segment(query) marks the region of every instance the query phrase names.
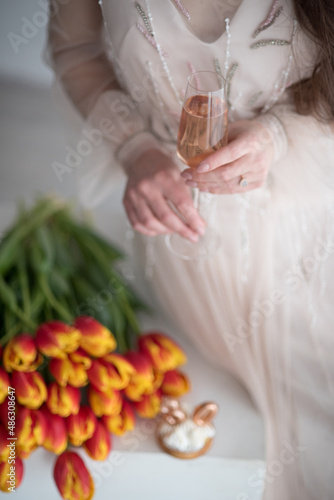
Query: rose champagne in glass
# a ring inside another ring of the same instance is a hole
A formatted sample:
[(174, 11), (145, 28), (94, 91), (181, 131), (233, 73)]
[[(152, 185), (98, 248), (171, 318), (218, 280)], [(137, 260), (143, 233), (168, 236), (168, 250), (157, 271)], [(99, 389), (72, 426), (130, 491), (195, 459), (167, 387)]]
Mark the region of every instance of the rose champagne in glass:
[[(180, 120), (177, 144), (177, 155), (187, 166), (194, 169), (210, 155), (227, 144), (227, 115), (226, 92), (226, 83), (223, 77), (215, 72), (207, 71), (199, 71), (189, 76)], [(167, 245), (173, 253), (186, 260), (207, 257), (217, 251), (220, 246), (220, 237), (209, 224), (204, 235), (200, 237), (198, 243), (193, 243), (176, 234), (167, 235), (166, 240)], [(202, 194), (196, 187), (193, 192), (195, 208), (200, 212), (202, 203)]]

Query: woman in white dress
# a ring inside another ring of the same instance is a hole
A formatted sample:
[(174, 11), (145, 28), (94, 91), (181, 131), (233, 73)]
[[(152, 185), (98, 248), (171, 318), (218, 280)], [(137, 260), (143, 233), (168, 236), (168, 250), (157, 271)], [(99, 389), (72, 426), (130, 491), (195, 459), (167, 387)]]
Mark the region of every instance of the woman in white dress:
[[(50, 20), (49, 55), (61, 85), (83, 117), (77, 150), (81, 163), (81, 195), (85, 203), (94, 207), (110, 195), (118, 165), (122, 167), (128, 178), (124, 196), (124, 205), (130, 222), (137, 231), (138, 254), (150, 256), (151, 286), (163, 307), (213, 364), (227, 368), (246, 386), (264, 416), (266, 435), (267, 475), (265, 479), (265, 498), (273, 500), (330, 500), (334, 490), (334, 390), (333, 337), (334, 261), (334, 95), (332, 90), (334, 49), (334, 12), (330, 1), (306, 2), (287, 0), (207, 0), (122, 0), (73, 0), (52, 3)], [(229, 145), (211, 156), (196, 171), (183, 173), (175, 154), (175, 142), (187, 76), (196, 70), (208, 70), (223, 74), (227, 81), (229, 112)], [(200, 264), (173, 256), (165, 246), (164, 235), (174, 231), (195, 242), (203, 230), (203, 220), (193, 208), (189, 186), (216, 194), (216, 210), (212, 221), (223, 242), (222, 250)], [(66, 165), (54, 166), (56, 175), (61, 179), (74, 168), (69, 159)], [(85, 141), (94, 144), (94, 152), (84, 153)], [(251, 478), (254, 489), (263, 483), (263, 478)], [(184, 217), (176, 215), (173, 204)]]

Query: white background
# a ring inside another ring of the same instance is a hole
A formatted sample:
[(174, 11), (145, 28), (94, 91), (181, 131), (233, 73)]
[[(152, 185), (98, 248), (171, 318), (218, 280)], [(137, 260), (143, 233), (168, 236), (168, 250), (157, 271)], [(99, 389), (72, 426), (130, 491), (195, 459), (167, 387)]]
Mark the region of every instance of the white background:
[[(46, 32), (45, 27), (36, 27), (36, 34), (34, 34), (28, 39), (22, 32), (26, 23), (23, 18), (31, 22), (35, 20), (40, 24), (43, 24), (43, 18), (36, 13), (46, 13), (42, 6), (47, 6), (47, 0), (0, 0), (0, 31), (1, 35), (0, 52), (0, 76), (41, 85), (49, 85), (52, 79), (52, 74), (42, 61), (41, 56), (45, 46), (46, 36)], [(23, 37), (28, 42), (19, 44), (16, 53), (8, 37), (10, 33)]]

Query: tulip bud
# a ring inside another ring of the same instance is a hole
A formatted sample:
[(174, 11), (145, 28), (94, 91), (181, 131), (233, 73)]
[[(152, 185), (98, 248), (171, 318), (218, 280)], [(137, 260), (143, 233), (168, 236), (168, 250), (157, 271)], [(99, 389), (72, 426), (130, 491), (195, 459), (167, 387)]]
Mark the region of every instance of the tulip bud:
[(142, 397), (147, 391), (151, 391), (154, 385), (155, 380), (155, 376), (152, 365), (148, 358), (144, 354), (133, 351), (127, 351), (126, 357), (134, 367), (136, 371), (135, 373), (131, 375), (129, 384), (125, 387), (124, 392), (128, 398), (133, 401), (140, 401)]
[(102, 422), (98, 420), (95, 431), (92, 437), (86, 441), (83, 445), (87, 453), (92, 459), (102, 461), (106, 459), (110, 451), (111, 447), (111, 438), (109, 433), (107, 429)]
[(112, 351), (116, 348), (116, 340), (109, 330), (93, 318), (88, 316), (82, 316), (75, 319), (75, 327), (79, 330), (81, 334), (80, 347), (90, 355), (96, 357), (100, 357), (105, 355)]
[(161, 386), (161, 390), (163, 394), (169, 396), (174, 397), (178, 397), (184, 394), (190, 390), (190, 382), (187, 376), (183, 373), (176, 370), (172, 370), (165, 373), (162, 385)]
[(0, 462), (7, 461), (9, 457), (10, 451), (10, 447), (6, 446), (8, 445), (10, 440), (7, 438), (10, 438), (9, 434), (6, 428), (1, 424), (0, 425)]
[(160, 389), (153, 394), (149, 395), (144, 395), (141, 400), (142, 401), (136, 402), (132, 402), (139, 416), (145, 418), (153, 418), (159, 413), (162, 395)]
[(133, 430), (135, 426), (135, 416), (131, 404), (127, 401), (123, 399), (123, 403), (121, 411), (118, 415), (104, 416), (101, 417), (101, 420), (110, 432), (113, 434), (121, 436), (127, 432)]
[(60, 321), (53, 321), (42, 324), (38, 329), (36, 335), (36, 340), (39, 351), (47, 356), (62, 359), (67, 359), (67, 353), (71, 353), (77, 350), (79, 346), (81, 335), (79, 331), (74, 327), (66, 324)]
[(109, 363), (112, 367), (112, 376), (110, 382), (110, 387), (117, 390), (121, 390), (125, 388), (128, 384), (132, 375), (136, 374), (136, 371), (134, 367), (129, 361), (126, 357), (116, 353), (112, 353), (105, 356), (103, 360)]
[[(74, 387), (84, 387), (88, 382), (87, 370), (86, 366), (90, 367), (92, 361), (82, 350), (82, 355), (76, 351), (75, 353), (69, 354), (67, 358), (63, 359), (59, 359), (55, 358), (51, 359), (49, 366), (50, 371), (60, 386), (65, 387), (68, 383)], [(77, 363), (72, 361), (75, 359), (81, 359), (81, 361)]]
[(16, 488), (18, 488), (22, 481), (24, 470), (23, 462), (19, 457), (15, 457), (15, 471), (13, 474), (13, 469), (11, 469), (12, 465), (7, 461), (0, 463), (0, 490), (4, 492), (9, 492), (7, 493), (15, 492)]
[(53, 382), (48, 387), (48, 393), (47, 397), (46, 404), (48, 408), (51, 413), (56, 414), (62, 417), (67, 417), (70, 415), (76, 415), (79, 411), (81, 395), (79, 389), (68, 385), (65, 387), (60, 387), (57, 383)]
[(111, 389), (122, 390), (128, 385), (131, 375), (135, 374), (135, 369), (126, 358), (118, 354), (110, 354), (97, 360), (93, 360), (91, 368), (87, 372), (91, 384), (101, 392), (105, 392)]
[(65, 451), (68, 444), (68, 440), (66, 427), (64, 419), (58, 415), (52, 414), (44, 404), (39, 411), (42, 413), (45, 418), (47, 423), (47, 427), (46, 436), (42, 443), (42, 445), (45, 449), (58, 455)]
[(24, 372), (18, 372), (14, 371), (12, 374), (12, 384), (15, 389), (15, 392), (17, 400), (21, 405), (25, 406), (30, 409), (36, 409), (40, 407), (47, 397), (47, 389), (44, 380), (41, 375), (37, 372), (26, 373)]
[(68, 356), (71, 361), (76, 364), (80, 364), (84, 370), (88, 370), (91, 367), (92, 361), (91, 357), (82, 349), (80, 348), (74, 352), (69, 354)]
[[(8, 406), (9, 400), (8, 396), (0, 405), (0, 421), (6, 429), (8, 429), (8, 425), (10, 421), (9, 422), (8, 415), (9, 408)], [(11, 408), (12, 412), (16, 410)]]
[(186, 355), (177, 343), (169, 337), (159, 332), (152, 332), (140, 337), (138, 341), (139, 348), (141, 352), (148, 356), (151, 361), (154, 368), (160, 371), (164, 372), (172, 370), (186, 362)]
[(160, 388), (164, 378), (164, 373), (161, 372), (157, 370), (153, 369), (154, 380), (153, 381), (152, 386), (145, 391), (144, 395), (150, 395), (157, 391)]
[(8, 394), (8, 388), (10, 385), (10, 379), (8, 373), (0, 367), (0, 405), (5, 400)]
[(117, 414), (121, 411), (122, 405), (122, 398), (120, 392), (115, 390), (110, 390), (106, 393), (99, 391), (92, 386), (89, 387), (88, 396), (89, 404), (92, 409), (94, 413), (97, 417), (101, 417), (103, 415), (113, 415)]
[(65, 421), (68, 434), (70, 442), (75, 446), (81, 446), (86, 440), (91, 438), (93, 435), (97, 424), (97, 420), (91, 408), (83, 406), (82, 408), (81, 406), (77, 415), (70, 415)]
[(13, 370), (27, 372), (35, 371), (40, 366), (43, 361), (43, 356), (38, 352), (35, 339), (29, 333), (23, 333), (16, 336), (8, 342), (4, 348), (3, 357), (3, 361), (4, 367), (7, 372), (11, 372)]
[(47, 423), (43, 414), (38, 410), (32, 410), (22, 407), (18, 407), (16, 418), (16, 426), (15, 430), (17, 439), (16, 442), (16, 447), (17, 453), (20, 458), (27, 458), (30, 454), (33, 451), (44, 442), (47, 434)]
[(80, 456), (76, 453), (69, 451), (65, 451), (56, 459), (54, 470), (54, 478), (58, 489), (63, 499), (72, 500), (91, 500), (94, 493), (94, 484), (89, 472)]

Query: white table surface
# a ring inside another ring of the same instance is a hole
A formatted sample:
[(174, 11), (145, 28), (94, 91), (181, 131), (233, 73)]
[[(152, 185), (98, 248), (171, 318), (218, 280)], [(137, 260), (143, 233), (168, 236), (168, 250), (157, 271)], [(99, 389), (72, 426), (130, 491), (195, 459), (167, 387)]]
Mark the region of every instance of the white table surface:
[[(94, 500), (134, 500), (138, 499), (153, 500), (204, 500), (261, 500), (261, 488), (253, 486), (254, 482), (253, 478), (258, 476), (263, 468), (262, 461), (232, 460), (207, 456), (193, 460), (179, 460), (164, 454), (157, 454), (138, 452), (121, 452), (113, 451), (105, 462), (95, 462), (85, 459), (92, 474), (95, 485), (95, 491)], [(24, 484), (16, 490), (14, 499), (21, 500), (59, 500), (60, 496), (54, 482), (51, 478), (55, 457), (43, 450), (38, 450), (26, 463), (26, 476)]]
[[(228, 374), (214, 369), (163, 317), (144, 318), (143, 329), (161, 329), (178, 339), (188, 355), (188, 364), (183, 368), (191, 378), (193, 389), (184, 399), (191, 407), (206, 400), (213, 400), (218, 403), (220, 410), (215, 422), (217, 433), (211, 449), (205, 457), (187, 461), (178, 460), (161, 452), (155, 441), (152, 423), (140, 420), (131, 438), (115, 438), (113, 450), (106, 464), (86, 460), (97, 484), (95, 499), (131, 500), (139, 498), (168, 500), (172, 498), (182, 500), (207, 498), (211, 500), (253, 500), (261, 498), (259, 488), (251, 485), (262, 483), (251, 478), (259, 478), (263, 469), (264, 441), (262, 421), (244, 388)], [(0, 233), (14, 217), (17, 200), (24, 199), (30, 202), (38, 192), (56, 192), (67, 198), (75, 195), (75, 176), (68, 176), (63, 183), (59, 183), (51, 167), (52, 161), (61, 159), (64, 153), (65, 141), (60, 120), (52, 107), (49, 91), (0, 82), (0, 91), (2, 96), (0, 112), (1, 158), (2, 165), (0, 173)], [(17, 500), (59, 499), (60, 497), (52, 480), (52, 464), (55, 457), (44, 450), (39, 448), (25, 463), (25, 479), (14, 495)], [(124, 236), (124, 213), (121, 206), (121, 190), (114, 195), (114, 207), (110, 234), (105, 225), (110, 214), (98, 213), (99, 226), (106, 231), (113, 241), (121, 244)], [(112, 459), (117, 463), (111, 471), (107, 466), (112, 464)]]

